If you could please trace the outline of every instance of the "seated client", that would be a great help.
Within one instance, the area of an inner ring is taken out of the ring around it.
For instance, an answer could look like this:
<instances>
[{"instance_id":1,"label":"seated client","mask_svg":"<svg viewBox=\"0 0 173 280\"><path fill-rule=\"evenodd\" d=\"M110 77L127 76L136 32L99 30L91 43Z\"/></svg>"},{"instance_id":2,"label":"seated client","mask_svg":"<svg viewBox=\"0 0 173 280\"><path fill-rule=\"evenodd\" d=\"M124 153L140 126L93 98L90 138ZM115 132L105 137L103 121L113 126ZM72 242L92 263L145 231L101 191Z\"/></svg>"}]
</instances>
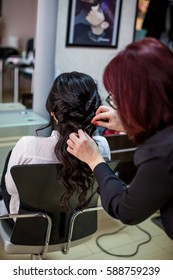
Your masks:
<instances>
[{"instance_id":1,"label":"seated client","mask_svg":"<svg viewBox=\"0 0 173 280\"><path fill-rule=\"evenodd\" d=\"M101 136L93 136L96 129L91 121L94 116L96 111L101 104L101 99L95 81L88 75L76 72L69 73L64 73L58 76L54 81L47 99L46 108L50 116L50 120L48 126L52 127L51 137L27 136L22 137L17 143L13 149L8 165L7 172L5 176L5 180L7 191L11 196L9 207L11 213L17 213L19 208L19 196L14 182L10 172L11 167L15 165L35 164L58 163L58 162L62 163L61 179L65 187L65 191L61 198L61 207L68 209L69 207L69 200L72 194L77 191L78 201L78 206L82 205L85 201L87 190L91 189L93 185L93 175L90 168L85 164L67 152L67 140L71 132L76 131L80 128L87 132L96 142L103 156L106 160L110 160L110 150L106 139ZM78 182L77 187L76 182Z\"/></svg>"}]
</instances>

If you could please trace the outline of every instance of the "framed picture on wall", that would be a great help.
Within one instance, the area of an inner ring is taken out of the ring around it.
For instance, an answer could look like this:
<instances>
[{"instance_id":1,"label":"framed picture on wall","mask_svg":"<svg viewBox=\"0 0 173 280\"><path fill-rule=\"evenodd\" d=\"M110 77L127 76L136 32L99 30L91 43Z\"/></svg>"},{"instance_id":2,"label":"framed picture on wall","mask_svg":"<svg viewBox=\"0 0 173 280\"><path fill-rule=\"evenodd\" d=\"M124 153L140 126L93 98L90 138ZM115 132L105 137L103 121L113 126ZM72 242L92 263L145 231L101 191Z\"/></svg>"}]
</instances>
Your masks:
<instances>
[{"instance_id":1,"label":"framed picture on wall","mask_svg":"<svg viewBox=\"0 0 173 280\"><path fill-rule=\"evenodd\" d=\"M109 47L116 48L118 43L118 38L120 17L122 0L69 0L69 5L68 24L67 33L66 46L89 47Z\"/></svg>"}]
</instances>

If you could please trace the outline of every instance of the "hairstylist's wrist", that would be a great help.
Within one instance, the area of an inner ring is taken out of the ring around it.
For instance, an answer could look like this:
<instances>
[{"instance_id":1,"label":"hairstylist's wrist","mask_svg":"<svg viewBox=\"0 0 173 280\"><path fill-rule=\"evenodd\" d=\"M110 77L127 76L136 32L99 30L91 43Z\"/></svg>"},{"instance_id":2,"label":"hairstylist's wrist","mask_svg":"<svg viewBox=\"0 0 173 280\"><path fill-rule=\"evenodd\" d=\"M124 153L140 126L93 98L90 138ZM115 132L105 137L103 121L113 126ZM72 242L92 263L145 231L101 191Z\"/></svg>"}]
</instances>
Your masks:
<instances>
[{"instance_id":1,"label":"hairstylist's wrist","mask_svg":"<svg viewBox=\"0 0 173 280\"><path fill-rule=\"evenodd\" d=\"M91 168L92 172L96 166L100 163L105 162L105 161L102 156L98 156L95 160L90 161L89 166Z\"/></svg>"}]
</instances>

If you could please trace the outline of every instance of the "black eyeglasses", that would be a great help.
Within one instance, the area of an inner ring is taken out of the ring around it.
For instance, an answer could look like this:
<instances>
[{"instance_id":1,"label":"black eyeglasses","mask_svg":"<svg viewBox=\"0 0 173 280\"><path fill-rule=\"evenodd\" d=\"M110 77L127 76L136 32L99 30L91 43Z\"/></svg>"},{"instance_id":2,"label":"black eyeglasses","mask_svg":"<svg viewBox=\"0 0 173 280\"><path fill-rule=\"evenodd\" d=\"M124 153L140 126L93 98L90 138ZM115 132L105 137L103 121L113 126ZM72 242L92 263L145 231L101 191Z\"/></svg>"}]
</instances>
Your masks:
<instances>
[{"instance_id":1,"label":"black eyeglasses","mask_svg":"<svg viewBox=\"0 0 173 280\"><path fill-rule=\"evenodd\" d=\"M117 110L117 107L113 98L111 94L109 94L106 99L106 101L113 109Z\"/></svg>"}]
</instances>

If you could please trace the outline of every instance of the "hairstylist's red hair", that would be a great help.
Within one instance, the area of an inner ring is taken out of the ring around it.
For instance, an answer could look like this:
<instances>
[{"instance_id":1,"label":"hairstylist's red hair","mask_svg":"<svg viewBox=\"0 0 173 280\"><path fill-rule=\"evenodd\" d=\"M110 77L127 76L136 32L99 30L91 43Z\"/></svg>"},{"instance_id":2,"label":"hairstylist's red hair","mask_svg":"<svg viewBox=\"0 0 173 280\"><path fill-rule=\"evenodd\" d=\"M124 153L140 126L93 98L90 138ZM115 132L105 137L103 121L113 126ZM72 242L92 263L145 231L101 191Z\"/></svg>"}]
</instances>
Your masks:
<instances>
[{"instance_id":1,"label":"hairstylist's red hair","mask_svg":"<svg viewBox=\"0 0 173 280\"><path fill-rule=\"evenodd\" d=\"M145 38L143 40L129 44L128 46L109 62L104 71L103 80L106 90L112 94L118 109L120 118L125 129L130 138L131 138L138 144L143 142L157 131L173 123L173 54L170 49L159 41L153 38Z\"/></svg>"}]
</instances>

